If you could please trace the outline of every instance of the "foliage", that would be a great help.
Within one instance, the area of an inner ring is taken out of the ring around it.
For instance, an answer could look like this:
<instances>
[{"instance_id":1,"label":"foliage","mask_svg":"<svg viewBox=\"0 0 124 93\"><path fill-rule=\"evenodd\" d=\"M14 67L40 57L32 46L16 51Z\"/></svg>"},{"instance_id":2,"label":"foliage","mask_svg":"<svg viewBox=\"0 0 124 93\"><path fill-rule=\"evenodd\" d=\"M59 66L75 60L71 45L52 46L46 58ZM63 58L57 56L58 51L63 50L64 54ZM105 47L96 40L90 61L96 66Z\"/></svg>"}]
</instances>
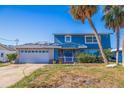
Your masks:
<instances>
[{"instance_id":1,"label":"foliage","mask_svg":"<svg viewBox=\"0 0 124 93\"><path fill-rule=\"evenodd\" d=\"M110 29L111 29L116 32L116 36L117 42L116 40L117 44L116 59L116 63L118 64L119 53L120 41L120 30L123 26L124 28L124 6L116 5L108 5L104 7L104 15L102 19L102 21L103 19L105 23L105 27L109 28Z\"/></svg>"},{"instance_id":2,"label":"foliage","mask_svg":"<svg viewBox=\"0 0 124 93\"><path fill-rule=\"evenodd\" d=\"M81 20L82 22L83 24L87 18L88 17L92 17L97 11L98 7L94 5L72 5L71 7L71 11L70 12L73 17L78 20Z\"/></svg>"},{"instance_id":3,"label":"foliage","mask_svg":"<svg viewBox=\"0 0 124 93\"><path fill-rule=\"evenodd\" d=\"M94 5L72 5L71 8L70 13L71 11L71 15L75 18L73 19L80 20L81 20L84 25L85 20L87 19L94 32L94 34L97 40L99 48L103 58L104 62L107 63L108 61L106 58L106 57L103 51L102 45L100 39L98 35L97 29L95 27L93 22L92 21L92 16L97 12L98 8L98 6Z\"/></svg>"},{"instance_id":4,"label":"foliage","mask_svg":"<svg viewBox=\"0 0 124 93\"><path fill-rule=\"evenodd\" d=\"M96 63L97 61L97 57L95 55L83 54L79 54L77 57L77 62L82 63Z\"/></svg>"},{"instance_id":5,"label":"foliage","mask_svg":"<svg viewBox=\"0 0 124 93\"><path fill-rule=\"evenodd\" d=\"M12 54L7 54L7 58L8 58L10 62L15 60L17 56L18 55L14 53Z\"/></svg>"},{"instance_id":6,"label":"foliage","mask_svg":"<svg viewBox=\"0 0 124 93\"><path fill-rule=\"evenodd\" d=\"M116 31L118 27L120 27L118 28L124 27L124 7L122 6L116 5L118 6L112 5L108 5L104 7L104 13L105 11L103 18L101 19L105 21L105 27L109 28L110 29L114 29L112 30Z\"/></svg>"},{"instance_id":7,"label":"foliage","mask_svg":"<svg viewBox=\"0 0 124 93\"><path fill-rule=\"evenodd\" d=\"M8 66L10 64L6 63L0 62L0 67Z\"/></svg>"},{"instance_id":8,"label":"foliage","mask_svg":"<svg viewBox=\"0 0 124 93\"><path fill-rule=\"evenodd\" d=\"M103 50L108 60L108 61L112 61L114 54L115 53L110 50L112 49L105 49ZM98 50L96 54L98 57L98 59L102 61L102 59L101 55L99 51Z\"/></svg>"}]
</instances>

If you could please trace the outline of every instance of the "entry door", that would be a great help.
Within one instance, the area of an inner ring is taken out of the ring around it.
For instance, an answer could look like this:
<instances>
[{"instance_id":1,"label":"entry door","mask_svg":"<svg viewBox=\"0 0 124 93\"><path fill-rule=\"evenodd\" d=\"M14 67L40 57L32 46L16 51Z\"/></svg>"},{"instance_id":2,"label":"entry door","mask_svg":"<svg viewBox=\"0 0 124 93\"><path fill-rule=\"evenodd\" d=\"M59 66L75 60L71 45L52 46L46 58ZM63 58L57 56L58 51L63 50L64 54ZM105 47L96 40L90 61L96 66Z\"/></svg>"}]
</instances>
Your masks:
<instances>
[{"instance_id":1,"label":"entry door","mask_svg":"<svg viewBox=\"0 0 124 93\"><path fill-rule=\"evenodd\" d=\"M73 62L74 57L73 56L73 51L71 50L64 50L64 62Z\"/></svg>"},{"instance_id":2,"label":"entry door","mask_svg":"<svg viewBox=\"0 0 124 93\"><path fill-rule=\"evenodd\" d=\"M67 57L72 57L73 55L73 51L71 50L64 50L64 56Z\"/></svg>"}]
</instances>

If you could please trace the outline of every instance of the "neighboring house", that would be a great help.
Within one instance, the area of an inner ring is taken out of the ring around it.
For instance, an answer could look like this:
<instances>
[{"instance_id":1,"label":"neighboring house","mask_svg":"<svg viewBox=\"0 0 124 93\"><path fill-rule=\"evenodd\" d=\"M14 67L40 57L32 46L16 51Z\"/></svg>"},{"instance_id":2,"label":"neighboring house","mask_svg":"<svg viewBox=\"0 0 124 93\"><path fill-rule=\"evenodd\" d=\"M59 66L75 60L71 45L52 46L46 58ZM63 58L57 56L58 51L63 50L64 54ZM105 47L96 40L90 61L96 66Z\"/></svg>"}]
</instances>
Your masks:
<instances>
[{"instance_id":1,"label":"neighboring house","mask_svg":"<svg viewBox=\"0 0 124 93\"><path fill-rule=\"evenodd\" d=\"M90 33L86 34L82 34L78 33L79 34L54 34L54 42L55 43L46 45L40 44L30 44L17 46L16 48L18 51L18 63L51 63L52 59L53 60L57 61L60 60L64 63L71 63L75 62L75 58L77 54L81 53L88 54L94 54L99 50L97 41L94 35L95 34ZM110 37L110 33L101 33L99 34L102 44L103 48L106 49L111 48Z\"/></svg>"},{"instance_id":2,"label":"neighboring house","mask_svg":"<svg viewBox=\"0 0 124 93\"><path fill-rule=\"evenodd\" d=\"M119 60L117 61L122 62L122 48L119 48ZM111 51L114 52L114 59L116 59L116 49L112 49Z\"/></svg>"},{"instance_id":3,"label":"neighboring house","mask_svg":"<svg viewBox=\"0 0 124 93\"><path fill-rule=\"evenodd\" d=\"M7 54L17 53L15 52L17 51L13 48L2 44L0 44L0 61L3 62L7 62L8 61Z\"/></svg>"}]
</instances>

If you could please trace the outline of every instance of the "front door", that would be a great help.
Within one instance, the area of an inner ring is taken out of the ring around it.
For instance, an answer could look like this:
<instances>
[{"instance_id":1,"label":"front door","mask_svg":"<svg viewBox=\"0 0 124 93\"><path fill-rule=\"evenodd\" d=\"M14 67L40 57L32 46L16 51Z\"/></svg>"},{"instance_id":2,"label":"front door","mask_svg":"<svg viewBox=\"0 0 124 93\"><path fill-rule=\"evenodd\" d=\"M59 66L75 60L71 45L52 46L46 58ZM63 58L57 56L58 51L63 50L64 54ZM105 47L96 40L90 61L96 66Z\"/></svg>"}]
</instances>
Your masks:
<instances>
[{"instance_id":1,"label":"front door","mask_svg":"<svg viewBox=\"0 0 124 93\"><path fill-rule=\"evenodd\" d=\"M73 56L73 51L71 50L64 50L64 62L73 62L74 57Z\"/></svg>"},{"instance_id":2,"label":"front door","mask_svg":"<svg viewBox=\"0 0 124 93\"><path fill-rule=\"evenodd\" d=\"M73 55L73 51L71 50L64 50L64 56L67 57L72 57Z\"/></svg>"}]
</instances>

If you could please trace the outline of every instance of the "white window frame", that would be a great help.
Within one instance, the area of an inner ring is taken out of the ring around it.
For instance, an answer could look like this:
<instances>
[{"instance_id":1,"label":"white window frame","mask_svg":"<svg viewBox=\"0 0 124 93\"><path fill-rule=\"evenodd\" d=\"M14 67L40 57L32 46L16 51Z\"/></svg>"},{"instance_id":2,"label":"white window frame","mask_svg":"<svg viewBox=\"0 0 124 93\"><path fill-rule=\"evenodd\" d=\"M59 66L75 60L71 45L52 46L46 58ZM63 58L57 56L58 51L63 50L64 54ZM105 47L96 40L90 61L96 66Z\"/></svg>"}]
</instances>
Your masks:
<instances>
[{"instance_id":1,"label":"white window frame","mask_svg":"<svg viewBox=\"0 0 124 93\"><path fill-rule=\"evenodd\" d=\"M69 43L73 40L72 39L71 35L65 35L65 42ZM67 41L66 38L69 37L70 39L70 41Z\"/></svg>"},{"instance_id":2,"label":"white window frame","mask_svg":"<svg viewBox=\"0 0 124 93\"><path fill-rule=\"evenodd\" d=\"M95 37L95 35L85 35L85 44L98 44L98 42L93 42L93 37ZM86 38L88 37L92 37L92 42L87 42ZM101 39L101 38L100 37L100 39Z\"/></svg>"}]
</instances>

